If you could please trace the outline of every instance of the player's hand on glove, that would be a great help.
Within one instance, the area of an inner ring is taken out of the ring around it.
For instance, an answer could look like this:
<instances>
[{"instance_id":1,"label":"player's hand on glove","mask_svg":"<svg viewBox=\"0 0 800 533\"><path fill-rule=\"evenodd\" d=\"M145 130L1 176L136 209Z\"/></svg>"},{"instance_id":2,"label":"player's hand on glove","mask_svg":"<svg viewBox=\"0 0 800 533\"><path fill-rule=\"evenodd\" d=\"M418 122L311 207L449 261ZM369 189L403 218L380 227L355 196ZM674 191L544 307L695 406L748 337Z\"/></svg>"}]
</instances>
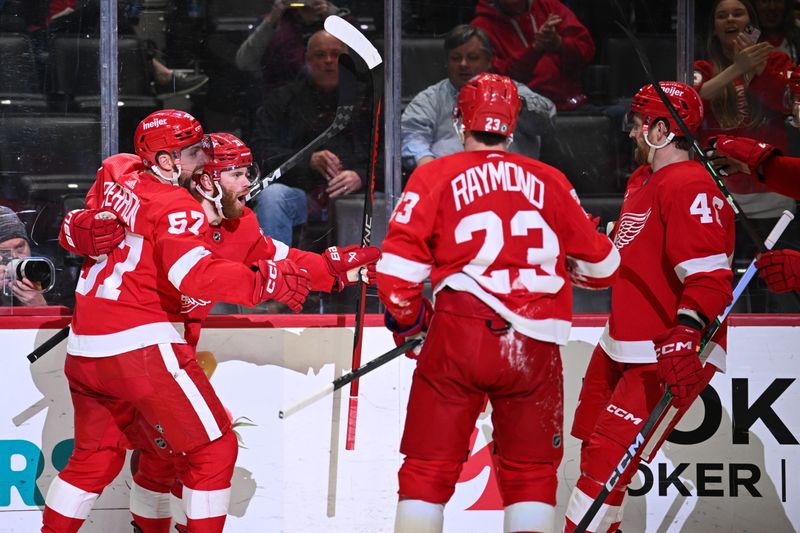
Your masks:
<instances>
[{"instance_id":1,"label":"player's hand on glove","mask_svg":"<svg viewBox=\"0 0 800 533\"><path fill-rule=\"evenodd\" d=\"M419 314L415 322L410 325L400 325L392 315L386 310L384 317L385 326L392 332L394 341L396 346L400 346L409 340L417 338L424 340L433 317L433 305L429 299L423 297ZM414 348L404 354L411 359L417 359L421 351L422 342Z\"/></svg>"},{"instance_id":2,"label":"player's hand on glove","mask_svg":"<svg viewBox=\"0 0 800 533\"><path fill-rule=\"evenodd\" d=\"M796 290L800 290L800 252L793 250L784 249L766 252L754 263L759 270L760 275L764 280L771 291L781 293Z\"/></svg>"},{"instance_id":3,"label":"player's hand on glove","mask_svg":"<svg viewBox=\"0 0 800 533\"><path fill-rule=\"evenodd\" d=\"M698 349L701 338L701 332L697 329L683 325L679 325L656 336L653 340L657 357L657 369L659 378L668 385L674 398L674 404L680 408L688 402L694 389L703 379L703 367L698 355Z\"/></svg>"},{"instance_id":4,"label":"player's hand on glove","mask_svg":"<svg viewBox=\"0 0 800 533\"><path fill-rule=\"evenodd\" d=\"M278 262L270 260L260 260L257 264L256 301L262 301L272 299L283 303L290 307L294 312L300 312L304 302L310 291L310 277L307 271L298 267L293 261L286 259Z\"/></svg>"},{"instance_id":5,"label":"player's hand on glove","mask_svg":"<svg viewBox=\"0 0 800 533\"><path fill-rule=\"evenodd\" d=\"M370 285L376 285L376 263L381 257L381 250L374 246L365 246L351 245L344 247L338 247L334 246L326 249L323 253L329 273L334 277L334 288L340 292L344 287L355 284L360 280Z\"/></svg>"},{"instance_id":6,"label":"player's hand on glove","mask_svg":"<svg viewBox=\"0 0 800 533\"><path fill-rule=\"evenodd\" d=\"M65 217L61 229L63 240L71 247L71 251L80 255L93 257L110 253L125 237L125 231L124 227L112 212L98 209L79 209L68 212Z\"/></svg>"},{"instance_id":7,"label":"player's hand on glove","mask_svg":"<svg viewBox=\"0 0 800 533\"><path fill-rule=\"evenodd\" d=\"M780 151L775 146L745 137L735 137L724 135L709 138L711 150L706 153L711 160L712 164L726 175L735 172L741 172L754 175L759 174L759 168L766 159L773 155L780 155Z\"/></svg>"}]
</instances>

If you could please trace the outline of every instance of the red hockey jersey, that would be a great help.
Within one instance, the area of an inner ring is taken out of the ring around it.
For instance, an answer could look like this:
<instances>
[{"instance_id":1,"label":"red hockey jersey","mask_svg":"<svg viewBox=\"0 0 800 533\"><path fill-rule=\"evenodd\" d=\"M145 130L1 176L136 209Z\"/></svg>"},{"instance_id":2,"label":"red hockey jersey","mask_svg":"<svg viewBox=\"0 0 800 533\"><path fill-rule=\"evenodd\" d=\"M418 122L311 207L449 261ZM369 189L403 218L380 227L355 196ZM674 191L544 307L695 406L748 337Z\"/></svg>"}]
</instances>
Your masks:
<instances>
[{"instance_id":1,"label":"red hockey jersey","mask_svg":"<svg viewBox=\"0 0 800 533\"><path fill-rule=\"evenodd\" d=\"M565 344L568 339L572 315L572 295L569 277L595 287L608 286L614 280L620 257L607 237L597 232L580 206L573 189L562 173L552 167L519 155L498 151L470 151L440 158L417 169L412 175L391 219L383 247L383 256L377 267L379 297L401 325L413 323L419 313L423 282L429 275L436 292L446 287L471 293L488 305L524 335L540 340Z\"/></svg>"},{"instance_id":2,"label":"red hockey jersey","mask_svg":"<svg viewBox=\"0 0 800 533\"><path fill-rule=\"evenodd\" d=\"M612 307L609 321L600 341L604 350L616 361L634 363L648 363L657 361L652 338L677 324L677 311L681 308L691 309L713 321L732 300L730 263L734 246L734 213L702 165L694 160L670 164L653 174L647 164L638 168L629 180L619 219L612 236L621 256L620 275L612 290ZM725 325L715 337L716 344L708 361L724 371Z\"/></svg>"},{"instance_id":3,"label":"red hockey jersey","mask_svg":"<svg viewBox=\"0 0 800 533\"><path fill-rule=\"evenodd\" d=\"M256 274L243 264L212 258L203 238L208 230L206 218L198 202L184 189L162 183L150 174L140 170L140 158L126 154L109 157L98 171L97 180L87 196L87 207L100 207L113 211L126 228L126 239L108 256L85 261L76 289L76 302L67 349L70 354L89 356L108 356L159 343L185 343L184 338L172 322L173 317L162 305L162 301L180 300L180 293L197 300L225 301L250 306L260 303L255 299Z\"/></svg>"}]
</instances>

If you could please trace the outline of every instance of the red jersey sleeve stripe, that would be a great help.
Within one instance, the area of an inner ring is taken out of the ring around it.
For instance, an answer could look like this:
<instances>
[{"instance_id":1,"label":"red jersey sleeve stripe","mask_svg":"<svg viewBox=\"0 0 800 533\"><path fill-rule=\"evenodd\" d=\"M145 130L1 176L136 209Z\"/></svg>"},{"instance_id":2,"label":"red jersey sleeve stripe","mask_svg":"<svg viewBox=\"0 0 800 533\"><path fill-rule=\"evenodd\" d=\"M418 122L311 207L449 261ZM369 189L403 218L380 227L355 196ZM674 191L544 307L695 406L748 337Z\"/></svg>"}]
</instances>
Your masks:
<instances>
[{"instance_id":1,"label":"red jersey sleeve stripe","mask_svg":"<svg viewBox=\"0 0 800 533\"><path fill-rule=\"evenodd\" d=\"M432 269L431 265L426 264L407 259L391 253L384 252L381 259L378 263L376 268L378 273L390 275L413 283L422 283L430 274Z\"/></svg>"},{"instance_id":2,"label":"red jersey sleeve stripe","mask_svg":"<svg viewBox=\"0 0 800 533\"><path fill-rule=\"evenodd\" d=\"M175 288L179 290L184 278L193 267L201 260L205 257L211 255L211 252L206 249L202 246L197 246L186 253L173 264L169 270L168 274L168 278Z\"/></svg>"},{"instance_id":3,"label":"red jersey sleeve stripe","mask_svg":"<svg viewBox=\"0 0 800 533\"><path fill-rule=\"evenodd\" d=\"M675 266L674 269L679 279L683 284L687 277L698 273L711 272L722 269L730 269L729 257L725 254L716 254L714 255L700 258L696 258L685 261Z\"/></svg>"}]
</instances>

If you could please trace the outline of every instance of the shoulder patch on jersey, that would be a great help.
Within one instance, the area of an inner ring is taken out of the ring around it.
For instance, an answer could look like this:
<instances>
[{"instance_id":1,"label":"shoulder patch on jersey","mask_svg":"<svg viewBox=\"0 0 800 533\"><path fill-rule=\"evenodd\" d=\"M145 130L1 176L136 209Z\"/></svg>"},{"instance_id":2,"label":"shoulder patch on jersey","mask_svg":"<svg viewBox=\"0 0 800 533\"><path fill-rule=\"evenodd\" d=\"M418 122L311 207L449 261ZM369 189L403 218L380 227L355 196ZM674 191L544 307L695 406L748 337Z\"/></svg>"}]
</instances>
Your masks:
<instances>
[{"instance_id":1,"label":"shoulder patch on jersey","mask_svg":"<svg viewBox=\"0 0 800 533\"><path fill-rule=\"evenodd\" d=\"M617 229L614 240L614 245L620 250L634 240L643 229L653 209L649 209L644 213L625 213L620 219L617 224Z\"/></svg>"}]
</instances>

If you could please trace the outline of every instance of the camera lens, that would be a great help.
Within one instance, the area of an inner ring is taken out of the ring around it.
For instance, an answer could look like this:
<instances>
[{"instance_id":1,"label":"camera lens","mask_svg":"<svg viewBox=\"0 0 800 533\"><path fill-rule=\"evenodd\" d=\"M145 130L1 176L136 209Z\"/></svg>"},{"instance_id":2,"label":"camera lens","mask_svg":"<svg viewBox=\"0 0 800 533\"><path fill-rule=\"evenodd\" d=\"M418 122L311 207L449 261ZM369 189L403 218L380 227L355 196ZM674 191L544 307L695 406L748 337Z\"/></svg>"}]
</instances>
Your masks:
<instances>
[{"instance_id":1,"label":"camera lens","mask_svg":"<svg viewBox=\"0 0 800 533\"><path fill-rule=\"evenodd\" d=\"M17 279L27 278L29 281L41 283L42 287L49 287L52 280L52 276L50 264L46 260L35 258L17 260L11 261L11 268L14 268Z\"/></svg>"}]
</instances>

